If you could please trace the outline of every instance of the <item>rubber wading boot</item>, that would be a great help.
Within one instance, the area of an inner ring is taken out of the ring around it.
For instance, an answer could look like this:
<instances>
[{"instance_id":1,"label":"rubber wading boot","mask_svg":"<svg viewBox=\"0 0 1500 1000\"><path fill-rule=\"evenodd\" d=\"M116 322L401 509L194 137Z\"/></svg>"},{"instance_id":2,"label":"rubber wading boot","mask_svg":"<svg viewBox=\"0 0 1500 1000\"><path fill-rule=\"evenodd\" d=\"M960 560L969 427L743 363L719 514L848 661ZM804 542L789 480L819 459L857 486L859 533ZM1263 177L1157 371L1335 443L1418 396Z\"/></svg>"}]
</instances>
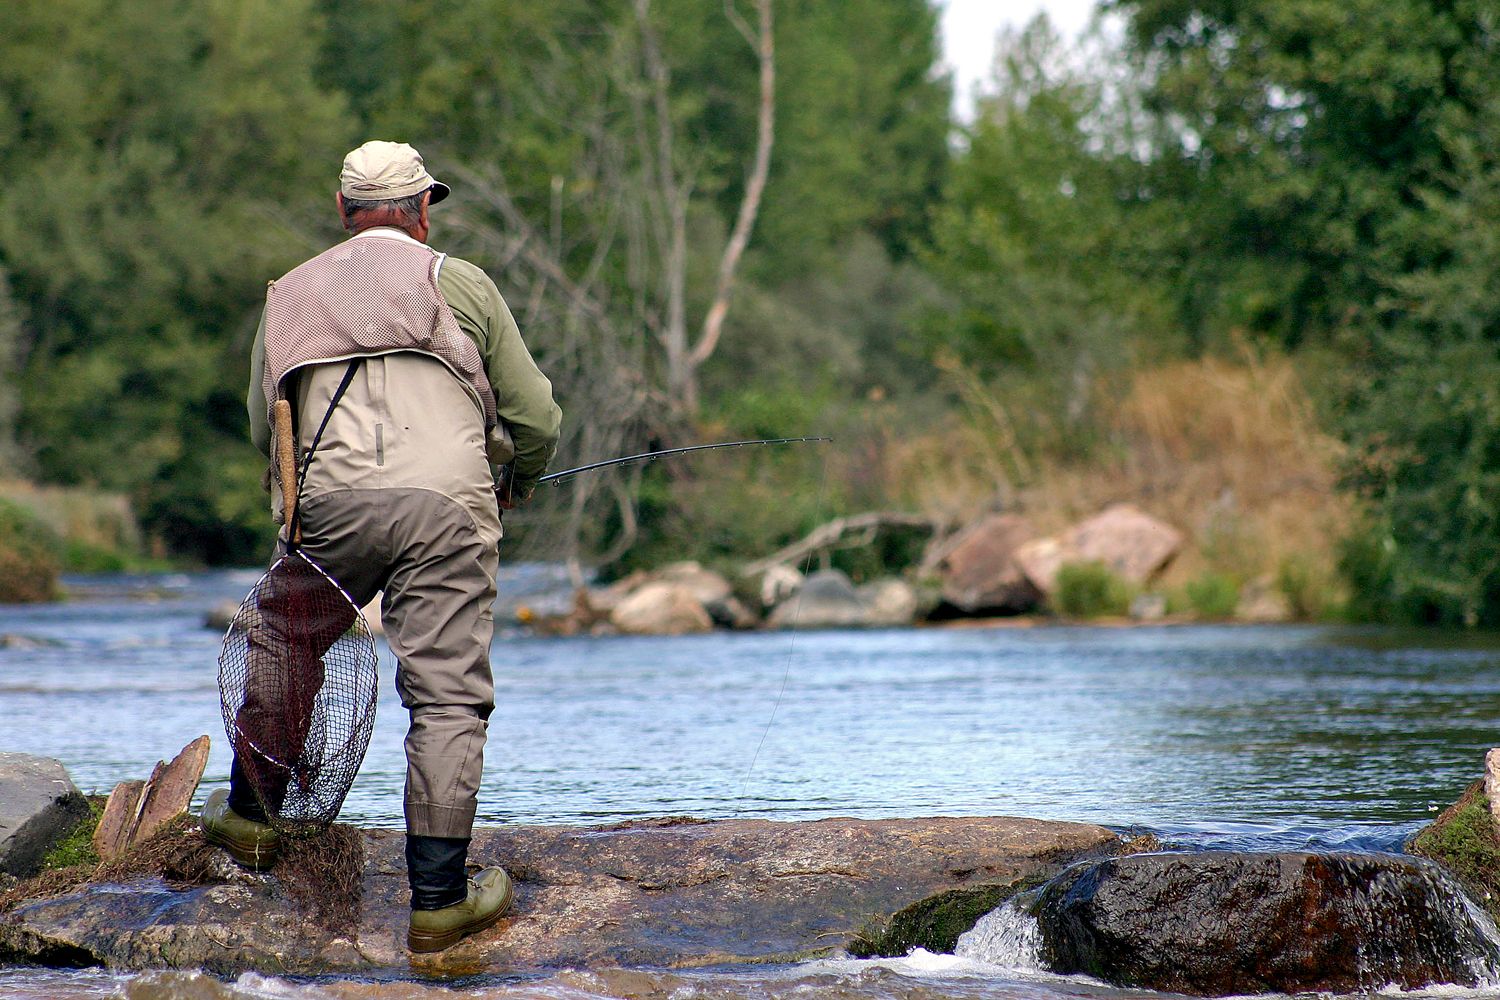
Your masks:
<instances>
[{"instance_id":1,"label":"rubber wading boot","mask_svg":"<svg viewBox=\"0 0 1500 1000\"><path fill-rule=\"evenodd\" d=\"M208 843L224 848L239 865L258 872L268 870L278 859L280 844L276 833L269 825L244 818L228 806L229 791L221 788L210 795L204 806L201 818L201 829Z\"/></svg>"},{"instance_id":2,"label":"rubber wading boot","mask_svg":"<svg viewBox=\"0 0 1500 1000\"><path fill-rule=\"evenodd\" d=\"M411 911L407 946L414 953L425 953L441 951L457 943L464 937L481 931L495 924L509 908L513 900L514 892L511 881L503 869L489 866L469 880L465 900L437 909L415 909Z\"/></svg>"}]
</instances>

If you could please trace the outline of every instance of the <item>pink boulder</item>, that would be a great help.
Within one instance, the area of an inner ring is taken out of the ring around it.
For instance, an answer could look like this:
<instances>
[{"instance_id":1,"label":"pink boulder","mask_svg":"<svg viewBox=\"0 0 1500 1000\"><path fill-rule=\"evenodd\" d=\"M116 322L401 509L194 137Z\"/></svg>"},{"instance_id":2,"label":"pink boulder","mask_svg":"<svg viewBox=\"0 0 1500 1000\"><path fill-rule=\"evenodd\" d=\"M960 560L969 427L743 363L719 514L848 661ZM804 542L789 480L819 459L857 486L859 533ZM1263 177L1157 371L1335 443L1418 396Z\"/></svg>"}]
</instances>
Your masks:
<instances>
[{"instance_id":1,"label":"pink boulder","mask_svg":"<svg viewBox=\"0 0 1500 1000\"><path fill-rule=\"evenodd\" d=\"M1059 536L1026 542L1016 550L1014 558L1027 578L1045 595L1051 596L1055 589L1058 571L1065 565L1086 562L1100 562L1129 583L1142 584L1166 566L1182 547L1184 538L1180 531L1131 505L1115 504L1066 530Z\"/></svg>"}]
</instances>

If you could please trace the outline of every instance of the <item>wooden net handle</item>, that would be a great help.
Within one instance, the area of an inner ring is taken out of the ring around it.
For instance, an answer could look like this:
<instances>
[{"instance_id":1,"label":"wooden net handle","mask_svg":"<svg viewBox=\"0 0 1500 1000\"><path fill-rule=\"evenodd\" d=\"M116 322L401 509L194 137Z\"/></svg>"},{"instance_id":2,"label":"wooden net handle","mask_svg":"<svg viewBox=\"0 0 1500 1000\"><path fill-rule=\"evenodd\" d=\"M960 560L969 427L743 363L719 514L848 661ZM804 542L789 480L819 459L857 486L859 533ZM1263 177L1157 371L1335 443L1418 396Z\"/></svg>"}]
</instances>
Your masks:
<instances>
[{"instance_id":1,"label":"wooden net handle","mask_svg":"<svg viewBox=\"0 0 1500 1000\"><path fill-rule=\"evenodd\" d=\"M283 501L283 518L286 523L290 523L297 496L295 444L293 439L291 406L289 400L279 399L273 403L273 430L278 477Z\"/></svg>"}]
</instances>

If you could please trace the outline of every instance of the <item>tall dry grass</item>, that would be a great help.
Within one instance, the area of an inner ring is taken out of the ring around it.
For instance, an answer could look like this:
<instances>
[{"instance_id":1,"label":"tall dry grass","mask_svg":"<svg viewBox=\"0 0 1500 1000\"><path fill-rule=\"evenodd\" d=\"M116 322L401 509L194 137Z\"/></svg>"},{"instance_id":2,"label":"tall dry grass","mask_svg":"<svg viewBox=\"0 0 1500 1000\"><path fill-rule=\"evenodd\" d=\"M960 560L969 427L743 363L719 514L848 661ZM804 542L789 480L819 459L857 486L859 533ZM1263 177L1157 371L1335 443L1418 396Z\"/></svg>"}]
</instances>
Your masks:
<instances>
[{"instance_id":1,"label":"tall dry grass","mask_svg":"<svg viewBox=\"0 0 1500 1000\"><path fill-rule=\"evenodd\" d=\"M983 385L970 373L950 369L952 384L965 405L947 424L903 444L895 461L899 483L921 483L921 489L904 491L906 502L950 523L960 523L996 507L1025 513L1041 533L1052 533L1115 502L1129 502L1181 529L1190 541L1163 581L1169 589L1208 573L1226 574L1242 584L1298 576L1325 590L1335 585L1336 547L1353 519L1352 501L1336 488L1341 444L1320 429L1314 409L1292 361L1284 356L1257 358L1248 353L1234 361L1216 358L1176 362L1136 372L1114 384L1100 380L1078 390L1087 395L1088 422L1069 431L1062 411L1079 400L1029 399ZM1089 439L1082 447L1070 447L1069 433Z\"/></svg>"},{"instance_id":2,"label":"tall dry grass","mask_svg":"<svg viewBox=\"0 0 1500 1000\"><path fill-rule=\"evenodd\" d=\"M130 553L140 552L142 545L142 535L132 508L125 494L104 492L90 489L39 485L23 480L0 479L0 498L17 504L49 527L61 538L99 549Z\"/></svg>"}]
</instances>

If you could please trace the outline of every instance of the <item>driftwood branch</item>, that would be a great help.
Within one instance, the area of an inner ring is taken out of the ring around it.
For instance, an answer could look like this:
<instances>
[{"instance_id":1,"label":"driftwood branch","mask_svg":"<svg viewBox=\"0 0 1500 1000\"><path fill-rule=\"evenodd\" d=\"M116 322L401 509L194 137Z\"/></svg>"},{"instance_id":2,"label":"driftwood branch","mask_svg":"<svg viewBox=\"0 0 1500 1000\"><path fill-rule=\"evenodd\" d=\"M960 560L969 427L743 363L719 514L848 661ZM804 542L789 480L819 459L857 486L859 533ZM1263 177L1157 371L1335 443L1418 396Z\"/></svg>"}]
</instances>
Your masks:
<instances>
[{"instance_id":1,"label":"driftwood branch","mask_svg":"<svg viewBox=\"0 0 1500 1000\"><path fill-rule=\"evenodd\" d=\"M741 575L745 577L756 576L775 566L794 562L816 552L839 546L848 535L858 535L868 543L879 529L904 527L937 530L938 524L928 515L900 512L869 512L835 519L817 527L804 538L742 568Z\"/></svg>"}]
</instances>

